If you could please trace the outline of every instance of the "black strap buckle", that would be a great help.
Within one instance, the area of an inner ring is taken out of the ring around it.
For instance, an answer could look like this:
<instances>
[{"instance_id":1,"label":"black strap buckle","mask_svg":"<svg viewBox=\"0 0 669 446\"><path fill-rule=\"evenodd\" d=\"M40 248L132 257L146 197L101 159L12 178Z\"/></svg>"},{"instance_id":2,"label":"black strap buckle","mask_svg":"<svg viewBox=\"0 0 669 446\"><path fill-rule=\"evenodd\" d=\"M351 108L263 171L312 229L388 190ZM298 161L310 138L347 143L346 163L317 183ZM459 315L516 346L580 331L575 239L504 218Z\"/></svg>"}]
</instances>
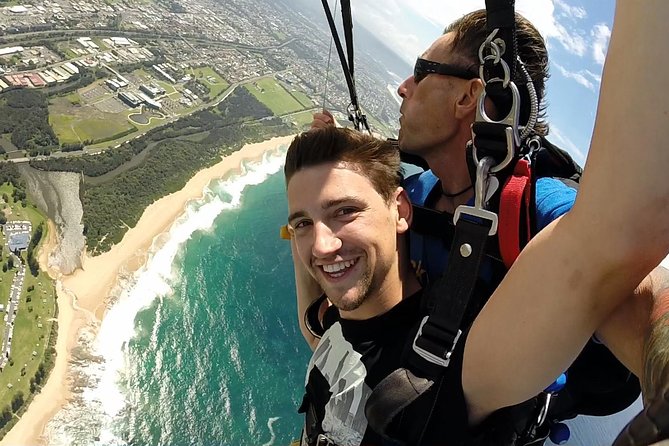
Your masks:
<instances>
[{"instance_id":1,"label":"black strap buckle","mask_svg":"<svg viewBox=\"0 0 669 446\"><path fill-rule=\"evenodd\" d=\"M412 346L414 352L427 361L431 363L445 368L449 365L452 354L462 333L462 332L459 328L454 337L444 332L443 334L449 337L453 338L450 349L446 351L443 355L439 355L427 350L419 345L421 339L424 339L423 334L423 330L430 317L426 315L422 320L417 333L413 341ZM440 339L438 339L436 345L449 345Z\"/></svg>"}]
</instances>

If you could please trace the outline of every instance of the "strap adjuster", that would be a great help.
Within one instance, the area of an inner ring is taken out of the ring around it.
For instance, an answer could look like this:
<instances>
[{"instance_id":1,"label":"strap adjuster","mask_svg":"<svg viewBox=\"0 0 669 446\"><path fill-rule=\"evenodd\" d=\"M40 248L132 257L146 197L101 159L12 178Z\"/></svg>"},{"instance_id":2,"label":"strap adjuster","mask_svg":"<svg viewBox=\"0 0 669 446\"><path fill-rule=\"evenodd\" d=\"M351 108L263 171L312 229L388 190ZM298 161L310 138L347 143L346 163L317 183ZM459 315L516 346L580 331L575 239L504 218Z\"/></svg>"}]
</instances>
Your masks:
<instances>
[{"instance_id":1,"label":"strap adjuster","mask_svg":"<svg viewBox=\"0 0 669 446\"><path fill-rule=\"evenodd\" d=\"M319 434L316 440L316 442L314 446L336 446L336 444L330 440L327 436L323 434Z\"/></svg>"},{"instance_id":2,"label":"strap adjuster","mask_svg":"<svg viewBox=\"0 0 669 446\"><path fill-rule=\"evenodd\" d=\"M472 206L461 205L456 208L454 214L453 221L456 225L461 215L469 215L478 218L490 221L491 225L488 234L490 237L496 234L498 226L498 216L496 213Z\"/></svg>"},{"instance_id":3,"label":"strap adjuster","mask_svg":"<svg viewBox=\"0 0 669 446\"><path fill-rule=\"evenodd\" d=\"M426 315L422 320L417 333L412 344L413 351L428 362L441 366L445 368L449 365L452 354L462 333L462 332L459 328L457 332L452 344L451 348L447 351L443 357L436 355L417 345L418 338L422 336L423 327L430 317Z\"/></svg>"}]
</instances>

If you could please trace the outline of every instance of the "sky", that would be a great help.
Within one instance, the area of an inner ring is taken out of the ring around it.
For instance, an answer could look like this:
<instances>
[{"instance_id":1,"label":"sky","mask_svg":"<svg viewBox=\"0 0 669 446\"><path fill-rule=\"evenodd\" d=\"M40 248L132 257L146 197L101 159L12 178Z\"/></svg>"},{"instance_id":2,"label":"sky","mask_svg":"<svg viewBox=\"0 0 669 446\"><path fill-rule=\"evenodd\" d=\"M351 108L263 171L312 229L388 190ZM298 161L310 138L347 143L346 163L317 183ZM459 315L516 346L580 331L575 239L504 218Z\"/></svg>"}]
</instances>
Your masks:
<instances>
[{"instance_id":1,"label":"sky","mask_svg":"<svg viewBox=\"0 0 669 446\"><path fill-rule=\"evenodd\" d=\"M612 27L615 0L516 0L516 10L532 21L545 38L549 51L551 77L547 85L548 120L551 127L549 139L570 152L580 164L584 163L589 145L595 116L602 71ZM485 0L364 0L352 2L353 17L363 26L373 32L401 57L411 64L440 34L448 23L468 12L485 7Z\"/></svg>"}]
</instances>

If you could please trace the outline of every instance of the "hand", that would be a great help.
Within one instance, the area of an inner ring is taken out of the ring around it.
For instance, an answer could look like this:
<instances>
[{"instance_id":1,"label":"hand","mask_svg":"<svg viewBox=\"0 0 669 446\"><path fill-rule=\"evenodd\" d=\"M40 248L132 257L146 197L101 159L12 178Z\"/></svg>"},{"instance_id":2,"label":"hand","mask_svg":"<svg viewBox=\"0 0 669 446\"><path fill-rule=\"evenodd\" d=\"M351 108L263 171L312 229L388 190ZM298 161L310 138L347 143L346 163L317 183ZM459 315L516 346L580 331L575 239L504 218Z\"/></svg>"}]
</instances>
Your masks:
<instances>
[{"instance_id":1,"label":"hand","mask_svg":"<svg viewBox=\"0 0 669 446\"><path fill-rule=\"evenodd\" d=\"M334 126L337 127L337 123L335 119L331 113L327 110L323 108L323 111L318 113L314 113L313 118L311 125L311 129L319 129L326 128Z\"/></svg>"},{"instance_id":2,"label":"hand","mask_svg":"<svg viewBox=\"0 0 669 446\"><path fill-rule=\"evenodd\" d=\"M662 441L669 439L669 385L663 393L653 400L624 428L615 441L613 446L646 446L654 444L668 445L669 441Z\"/></svg>"}]
</instances>

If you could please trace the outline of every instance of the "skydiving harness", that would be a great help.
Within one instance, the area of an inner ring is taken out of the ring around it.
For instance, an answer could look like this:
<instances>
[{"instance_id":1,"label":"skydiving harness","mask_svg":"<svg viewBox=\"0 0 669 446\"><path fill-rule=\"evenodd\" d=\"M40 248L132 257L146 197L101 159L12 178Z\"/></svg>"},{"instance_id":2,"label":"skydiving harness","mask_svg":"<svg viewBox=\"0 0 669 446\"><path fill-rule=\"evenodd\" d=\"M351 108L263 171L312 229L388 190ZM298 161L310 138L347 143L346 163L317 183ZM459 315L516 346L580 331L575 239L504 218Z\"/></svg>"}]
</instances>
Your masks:
<instances>
[{"instance_id":1,"label":"skydiving harness","mask_svg":"<svg viewBox=\"0 0 669 446\"><path fill-rule=\"evenodd\" d=\"M335 23L334 19L327 0L322 0L323 6L340 61L343 70L351 101L347 108L348 118L353 124L356 130L360 131L364 130L371 134L366 115L362 111L359 105L355 84L354 69L354 52L350 0L341 0L342 21L347 52L345 54Z\"/></svg>"}]
</instances>

